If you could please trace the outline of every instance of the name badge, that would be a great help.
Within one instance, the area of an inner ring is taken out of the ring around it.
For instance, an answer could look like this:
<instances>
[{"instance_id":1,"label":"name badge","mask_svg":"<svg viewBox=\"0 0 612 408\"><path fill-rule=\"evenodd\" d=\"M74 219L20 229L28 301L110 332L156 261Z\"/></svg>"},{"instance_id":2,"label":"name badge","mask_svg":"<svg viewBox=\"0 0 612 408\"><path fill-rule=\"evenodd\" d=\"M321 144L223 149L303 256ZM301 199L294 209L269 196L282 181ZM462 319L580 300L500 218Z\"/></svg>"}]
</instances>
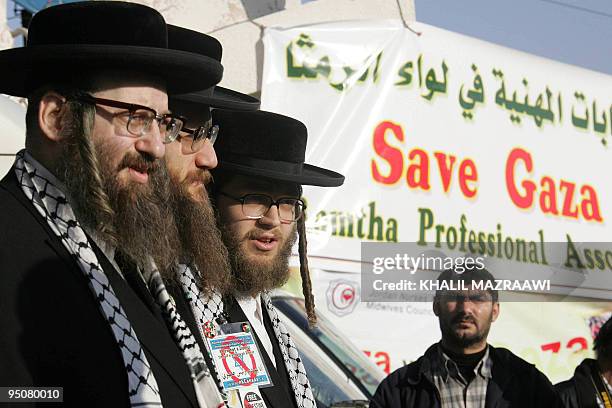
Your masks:
<instances>
[{"instance_id":1,"label":"name badge","mask_svg":"<svg viewBox=\"0 0 612 408\"><path fill-rule=\"evenodd\" d=\"M219 325L219 334L207 339L212 358L217 370L222 386L226 391L251 389L255 387L268 386L272 384L250 326L248 322Z\"/></svg>"}]
</instances>

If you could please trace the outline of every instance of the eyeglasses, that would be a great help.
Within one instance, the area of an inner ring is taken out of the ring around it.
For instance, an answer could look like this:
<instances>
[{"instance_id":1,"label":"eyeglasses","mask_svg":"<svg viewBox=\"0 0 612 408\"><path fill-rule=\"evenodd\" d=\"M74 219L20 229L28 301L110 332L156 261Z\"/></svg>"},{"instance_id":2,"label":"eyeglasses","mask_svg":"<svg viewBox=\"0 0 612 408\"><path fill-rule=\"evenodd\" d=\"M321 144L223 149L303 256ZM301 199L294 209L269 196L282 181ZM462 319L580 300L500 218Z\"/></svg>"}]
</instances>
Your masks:
<instances>
[{"instance_id":1,"label":"eyeglasses","mask_svg":"<svg viewBox=\"0 0 612 408\"><path fill-rule=\"evenodd\" d=\"M241 203L242 205L242 211L245 216L251 219L260 219L264 217L273 205L277 207L280 220L285 223L289 223L294 222L300 219L306 207L305 203L301 199L286 197L282 197L275 201L270 196L263 194L247 194L241 197L234 197L222 191L218 191L218 193Z\"/></svg>"},{"instance_id":2,"label":"eyeglasses","mask_svg":"<svg viewBox=\"0 0 612 408\"><path fill-rule=\"evenodd\" d=\"M149 107L141 105L106 99L94 97L91 95L86 94L79 96L73 97L73 99L92 104L97 105L121 108L128 111L128 119L126 124L127 132L136 137L139 137L151 132L151 127L154 120L158 122L159 128L163 143L167 144L175 140L179 134L184 124L185 120L170 113L163 114L159 114L153 109Z\"/></svg>"},{"instance_id":3,"label":"eyeglasses","mask_svg":"<svg viewBox=\"0 0 612 408\"><path fill-rule=\"evenodd\" d=\"M209 120L206 124L195 129L191 129L183 127L180 132L189 134L189 136L183 136L180 133L176 140L187 145L193 154L203 148L207 140L212 144L213 146L217 138L219 131L219 125L212 125L212 121Z\"/></svg>"}]
</instances>

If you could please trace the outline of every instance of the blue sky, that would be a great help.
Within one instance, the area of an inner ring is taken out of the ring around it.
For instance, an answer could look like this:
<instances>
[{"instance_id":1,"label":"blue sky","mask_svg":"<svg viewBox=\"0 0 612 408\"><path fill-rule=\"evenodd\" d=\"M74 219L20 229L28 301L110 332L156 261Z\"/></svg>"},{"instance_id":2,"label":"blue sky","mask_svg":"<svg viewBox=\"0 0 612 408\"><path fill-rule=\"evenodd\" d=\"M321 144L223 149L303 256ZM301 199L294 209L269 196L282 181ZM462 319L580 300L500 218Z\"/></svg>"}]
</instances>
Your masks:
<instances>
[{"instance_id":1,"label":"blue sky","mask_svg":"<svg viewBox=\"0 0 612 408\"><path fill-rule=\"evenodd\" d=\"M545 57L612 75L612 0L421 0L414 0L417 20L425 23ZM13 0L8 0L9 18L13 15ZM18 18L10 21L12 28L20 22ZM314 0L301 0L305 2Z\"/></svg>"},{"instance_id":2,"label":"blue sky","mask_svg":"<svg viewBox=\"0 0 612 408\"><path fill-rule=\"evenodd\" d=\"M418 21L545 57L612 75L612 0L607 0L415 0L416 16Z\"/></svg>"}]
</instances>

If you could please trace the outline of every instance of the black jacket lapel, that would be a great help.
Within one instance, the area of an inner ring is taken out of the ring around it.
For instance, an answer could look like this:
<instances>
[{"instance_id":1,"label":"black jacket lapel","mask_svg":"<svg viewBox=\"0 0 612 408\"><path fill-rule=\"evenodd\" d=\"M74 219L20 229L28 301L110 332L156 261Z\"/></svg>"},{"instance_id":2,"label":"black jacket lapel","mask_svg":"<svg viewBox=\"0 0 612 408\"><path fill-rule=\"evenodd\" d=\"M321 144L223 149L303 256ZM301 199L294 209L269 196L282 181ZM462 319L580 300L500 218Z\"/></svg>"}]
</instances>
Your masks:
<instances>
[{"instance_id":1,"label":"black jacket lapel","mask_svg":"<svg viewBox=\"0 0 612 408\"><path fill-rule=\"evenodd\" d=\"M192 380L186 364L181 352L172 338L168 328L157 318L128 284L116 271L112 265L92 241L92 244L99 261L108 278L115 293L127 315L151 364L158 383L164 381L164 377L169 378L182 392L194 407L198 407ZM161 369L165 373L157 373ZM158 370L153 366L157 364ZM161 389L163 384L158 384Z\"/></svg>"}]
</instances>

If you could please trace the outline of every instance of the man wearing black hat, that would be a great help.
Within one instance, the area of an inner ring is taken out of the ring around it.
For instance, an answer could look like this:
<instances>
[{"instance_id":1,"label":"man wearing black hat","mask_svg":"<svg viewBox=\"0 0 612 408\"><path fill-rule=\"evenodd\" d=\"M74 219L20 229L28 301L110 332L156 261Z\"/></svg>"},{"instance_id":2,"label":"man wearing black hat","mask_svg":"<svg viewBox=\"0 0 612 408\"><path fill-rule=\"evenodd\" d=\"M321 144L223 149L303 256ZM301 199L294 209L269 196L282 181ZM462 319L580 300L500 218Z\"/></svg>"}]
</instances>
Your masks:
<instances>
[{"instance_id":1,"label":"man wearing black hat","mask_svg":"<svg viewBox=\"0 0 612 408\"><path fill-rule=\"evenodd\" d=\"M418 360L393 372L379 386L371 402L373 408L409 408L511 407L522 408L561 407L561 403L549 380L531 364L519 358L507 349L496 348L486 343L491 324L499 315L498 291L492 290L473 289L472 282L494 282L493 276L484 268L475 267L464 271L447 270L438 277L438 283L447 282L450 290L441 289L436 292L433 304L434 314L438 317L442 338L440 342L431 346Z\"/></svg>"},{"instance_id":2,"label":"man wearing black hat","mask_svg":"<svg viewBox=\"0 0 612 408\"><path fill-rule=\"evenodd\" d=\"M14 166L0 183L0 328L0 385L14 387L36 386L63 387L64 406L111 407L217 407L221 398L192 335L175 309L158 270L163 272L179 258L180 241L169 205L168 179L161 164L166 144L175 140L184 120L168 112L167 94L189 92L209 87L221 80L222 68L218 61L201 55L168 49L166 24L158 12L142 5L104 1L66 4L45 9L32 18L27 46L0 52L0 92L28 98L26 149L18 153Z\"/></svg>"},{"instance_id":3,"label":"man wearing black hat","mask_svg":"<svg viewBox=\"0 0 612 408\"><path fill-rule=\"evenodd\" d=\"M222 293L228 285L230 273L226 247L221 240L207 192L206 187L212 179L210 170L217 166L217 158L213 147L220 128L212 123L210 108L228 108L240 110L257 110L260 105L259 100L244 94L218 86L214 86L198 92L169 96L169 106L173 112L187 118L186 122L176 141L166 146L165 160L171 181L174 216L178 227L184 252L178 278L184 279L182 269L189 264L194 264L196 271L191 271L198 277L198 285L206 292L213 289ZM189 52L206 55L220 62L222 51L221 44L211 36L168 24L168 33L169 47Z\"/></svg>"},{"instance_id":4,"label":"man wearing black hat","mask_svg":"<svg viewBox=\"0 0 612 408\"><path fill-rule=\"evenodd\" d=\"M213 125L210 108L215 107L243 110L258 110L260 103L258 99L225 88L216 86L201 91L169 97L169 104L173 112L188 118L176 141L167 145L165 159L171 181L172 205L182 245L181 260L176 271L181 289L172 288L177 308L197 338L209 368L214 368L204 328L223 311L222 293L229 290L231 275L227 249L221 238L206 188L212 179L210 172L218 163L213 146L217 138L219 126ZM221 45L217 40L207 35L168 24L169 47L206 55L220 61L222 52ZM219 380L218 385L226 400L231 401L232 395L224 390Z\"/></svg>"},{"instance_id":5,"label":"man wearing black hat","mask_svg":"<svg viewBox=\"0 0 612 408\"><path fill-rule=\"evenodd\" d=\"M214 182L212 197L218 212L218 222L228 249L232 271L231 295L224 298L223 311L217 314L217 324L225 320L236 323L249 322L254 331L256 340L274 386L259 389L268 407L315 407L315 402L303 364L291 337L272 304L268 291L283 285L289 277L288 258L299 230L301 270L307 308L311 322L315 321L313 298L310 289L310 279L307 271L304 216L305 205L301 198L301 185L340 186L345 179L340 174L304 163L307 135L306 126L295 119L268 112L240 112L214 109L212 116L213 123L219 126L219 138L215 147L219 160L218 168L213 170Z\"/></svg>"}]
</instances>

